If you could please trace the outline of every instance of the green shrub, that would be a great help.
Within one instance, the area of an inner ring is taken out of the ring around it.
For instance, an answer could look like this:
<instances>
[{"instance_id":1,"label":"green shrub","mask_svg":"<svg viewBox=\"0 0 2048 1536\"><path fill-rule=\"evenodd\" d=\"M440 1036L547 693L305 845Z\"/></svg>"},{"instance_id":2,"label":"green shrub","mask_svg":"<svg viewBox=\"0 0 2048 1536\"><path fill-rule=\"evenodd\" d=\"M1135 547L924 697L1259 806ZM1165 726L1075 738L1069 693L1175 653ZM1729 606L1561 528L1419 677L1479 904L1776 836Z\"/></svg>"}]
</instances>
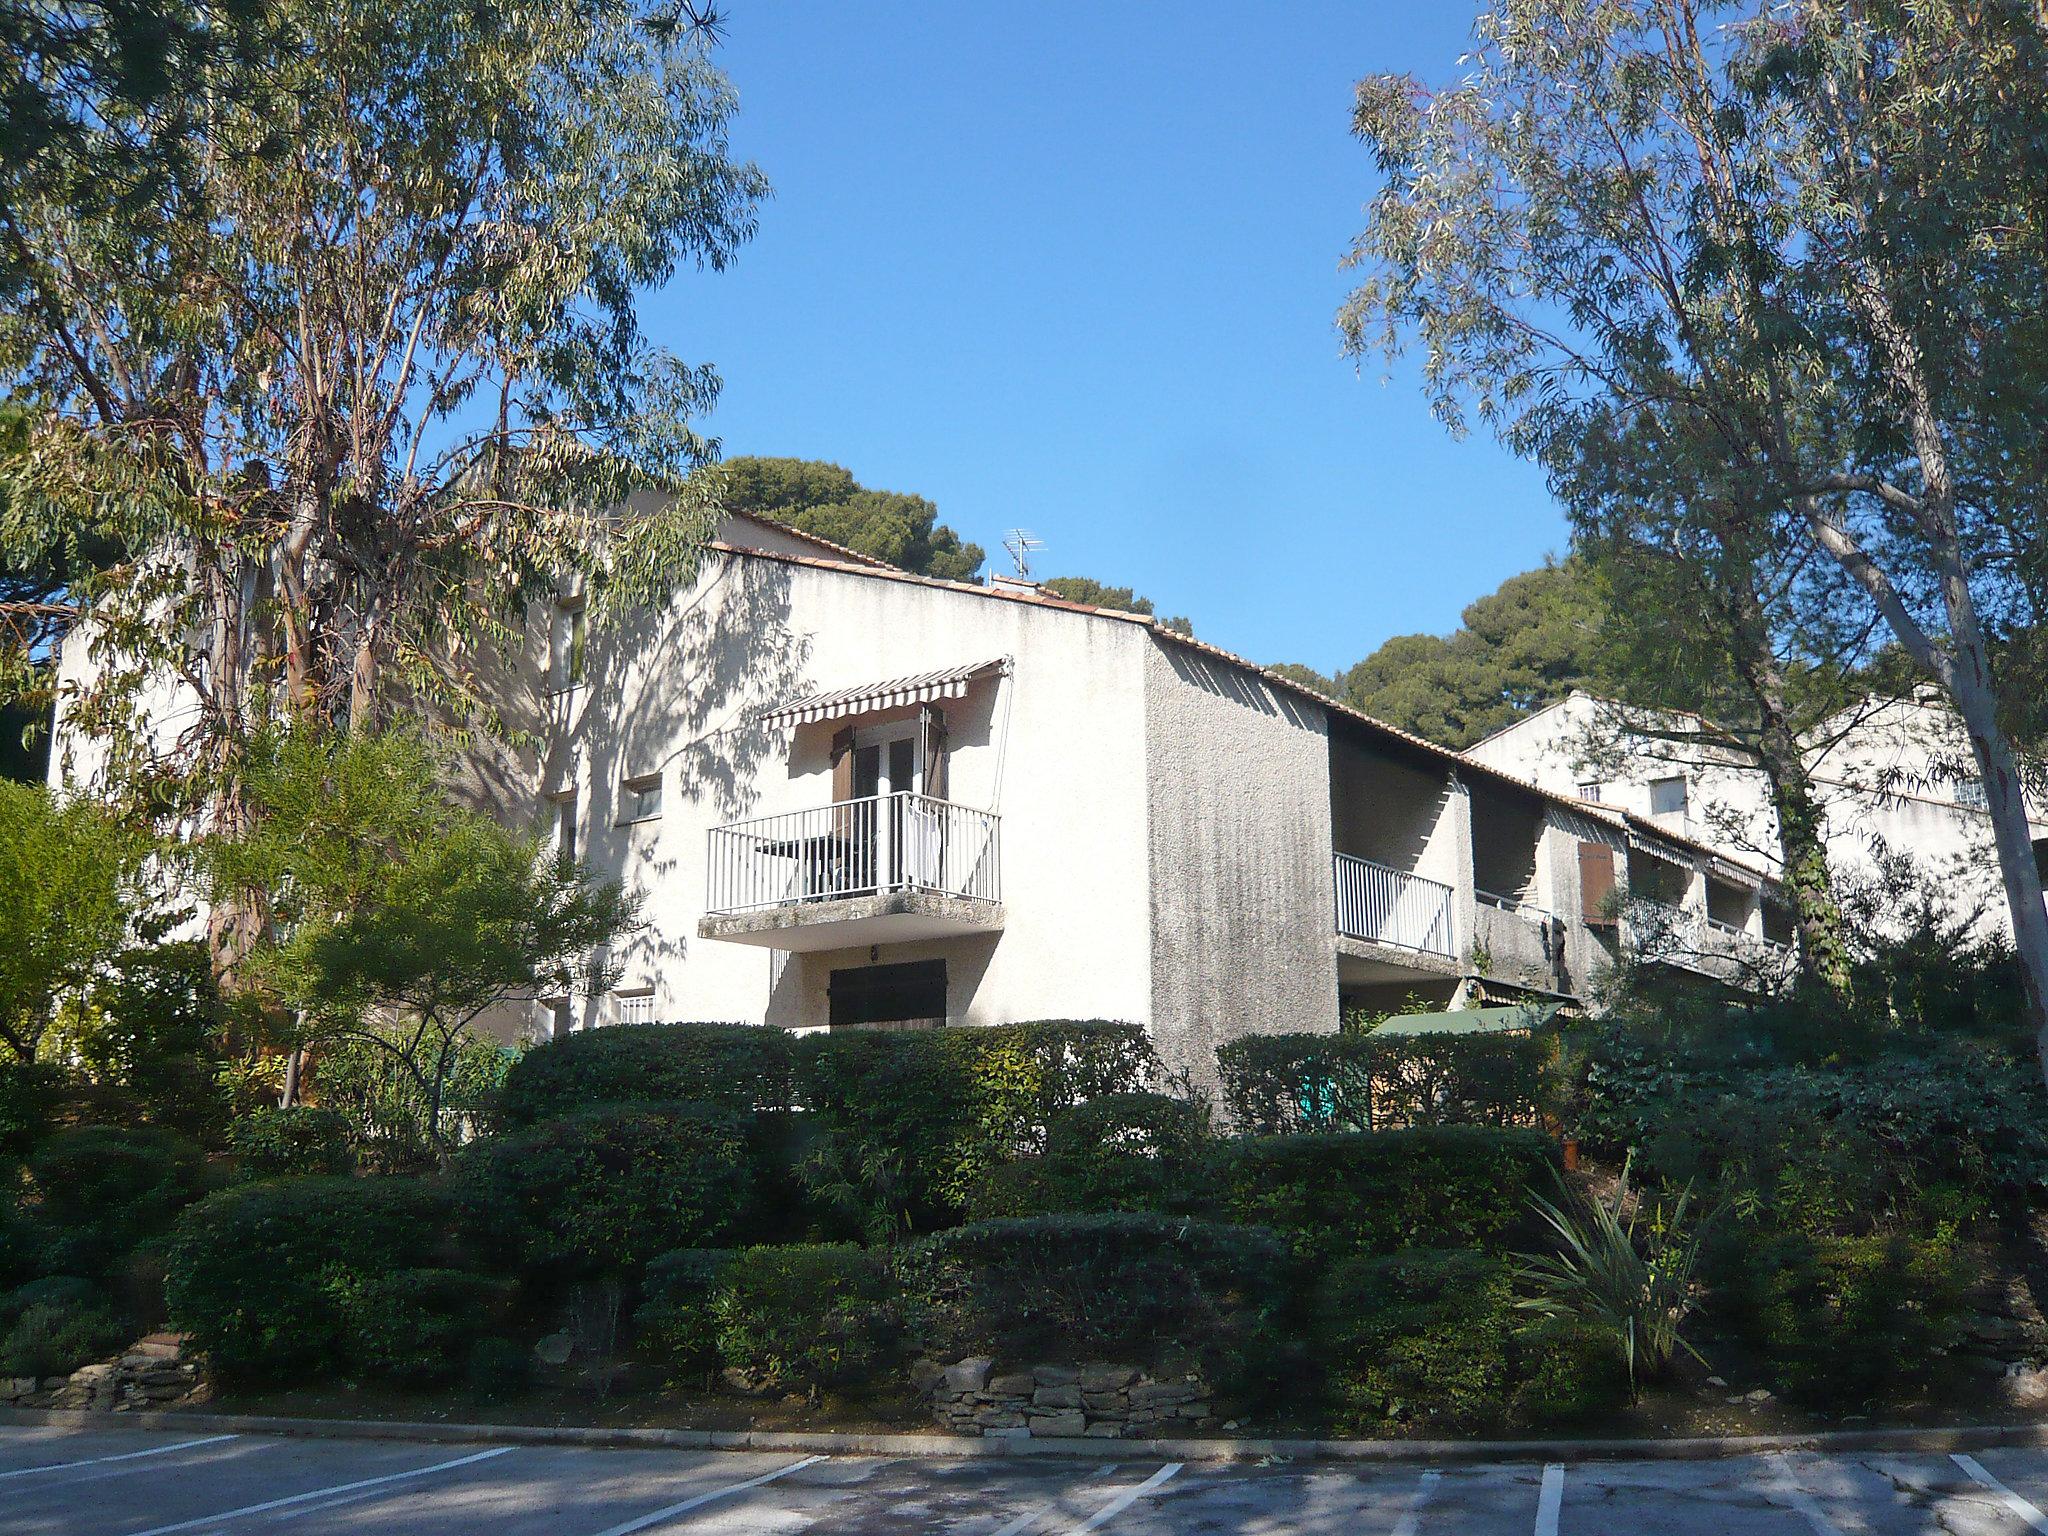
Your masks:
<instances>
[{"instance_id":1,"label":"green shrub","mask_svg":"<svg viewBox=\"0 0 2048 1536\"><path fill-rule=\"evenodd\" d=\"M1538 1132L1449 1126L1391 1132L1304 1134L1239 1139L1221 1144L1215 1164L1215 1197L1228 1217L1284 1232L1301 1257L1325 1260L1359 1254L1387 1254L1407 1247L1501 1248L1529 1225L1528 1197L1535 1188L1548 1186L1554 1146Z\"/></svg>"},{"instance_id":2,"label":"green shrub","mask_svg":"<svg viewBox=\"0 0 2048 1536\"><path fill-rule=\"evenodd\" d=\"M896 1268L918 1345L926 1353L946 1360L979 1353L1010 1361L1103 1360L1157 1368L1195 1361L1227 1392L1255 1389L1262 1374L1284 1368L1281 1319L1289 1278L1285 1244L1269 1230L1145 1214L1104 1214L983 1221L936 1235L901 1250Z\"/></svg>"},{"instance_id":3,"label":"green shrub","mask_svg":"<svg viewBox=\"0 0 2048 1536\"><path fill-rule=\"evenodd\" d=\"M1951 1349L1963 1339L1971 1280L1968 1264L1948 1233L1922 1238L1898 1234L1827 1238L1794 1233L1763 1239L1739 1254L1730 1268L1724 1295L1731 1320L1776 1371L1776 1384L1789 1397L1814 1403L1863 1404L1910 1395L1934 1381Z\"/></svg>"},{"instance_id":4,"label":"green shrub","mask_svg":"<svg viewBox=\"0 0 2048 1536\"><path fill-rule=\"evenodd\" d=\"M971 1203L977 1219L1047 1214L1122 1211L1193 1211L1205 1200L1204 1175L1209 1148L1206 1106L1161 1094L1129 1092L1092 1100L1056 1114L1048 1127L1045 1155L999 1165L981 1178Z\"/></svg>"},{"instance_id":5,"label":"green shrub","mask_svg":"<svg viewBox=\"0 0 2048 1536\"><path fill-rule=\"evenodd\" d=\"M689 1023L611 1026L577 1032L542 1043L523 1054L508 1074L497 1099L503 1123L516 1128L592 1107L640 1101L695 1102L740 1112L785 1110L792 1102L792 1037L780 1028L739 1024Z\"/></svg>"},{"instance_id":6,"label":"green shrub","mask_svg":"<svg viewBox=\"0 0 2048 1536\"><path fill-rule=\"evenodd\" d=\"M1570 1426L1611 1413L1630 1402L1630 1388L1626 1364L1610 1331L1576 1319L1549 1316L1528 1327L1514 1337L1511 1354L1514 1385L1509 1416L1519 1425L1539 1431L1552 1426Z\"/></svg>"},{"instance_id":7,"label":"green shrub","mask_svg":"<svg viewBox=\"0 0 2048 1536\"><path fill-rule=\"evenodd\" d=\"M343 1371L356 1359L350 1301L376 1278L398 1270L431 1267L441 1256L452 1224L450 1203L439 1188L414 1179L295 1178L240 1186L213 1195L183 1213L169 1244L168 1302L173 1322L191 1332L216 1371L229 1380L276 1379L295 1372L318 1376Z\"/></svg>"},{"instance_id":8,"label":"green shrub","mask_svg":"<svg viewBox=\"0 0 2048 1536\"><path fill-rule=\"evenodd\" d=\"M901 1329L888 1272L873 1253L849 1244L754 1247L734 1254L711 1290L710 1309L719 1360L760 1386L804 1390L871 1382L881 1376Z\"/></svg>"},{"instance_id":9,"label":"green shrub","mask_svg":"<svg viewBox=\"0 0 2048 1536\"><path fill-rule=\"evenodd\" d=\"M814 1194L851 1226L881 1236L932 1229L959 1220L980 1180L1001 1162L1044 1152L1050 1125L1059 1112L1082 1102L1142 1090L1158 1070L1155 1053L1142 1026L1102 1021L1043 1021L1003 1026L911 1031L852 1031L807 1037L797 1042L797 1097L818 1123L819 1137L804 1172Z\"/></svg>"},{"instance_id":10,"label":"green shrub","mask_svg":"<svg viewBox=\"0 0 2048 1536\"><path fill-rule=\"evenodd\" d=\"M15 1165L48 1134L62 1096L63 1077L60 1071L46 1063L0 1060L0 1188L11 1187Z\"/></svg>"},{"instance_id":11,"label":"green shrub","mask_svg":"<svg viewBox=\"0 0 2048 1536\"><path fill-rule=\"evenodd\" d=\"M308 1107L280 1108L265 1106L238 1119L228 1132L228 1149L236 1157L242 1178L254 1180L290 1176L347 1175L354 1167L348 1143L348 1121L335 1110Z\"/></svg>"},{"instance_id":12,"label":"green shrub","mask_svg":"<svg viewBox=\"0 0 2048 1536\"><path fill-rule=\"evenodd\" d=\"M683 1104L633 1104L592 1109L544 1121L513 1134L490 1137L464 1150L457 1160L458 1189L477 1229L512 1245L525 1263L569 1274L620 1274L635 1270L657 1254L718 1239L734 1228L748 1208L754 1190L744 1120L714 1107Z\"/></svg>"},{"instance_id":13,"label":"green shrub","mask_svg":"<svg viewBox=\"0 0 2048 1536\"><path fill-rule=\"evenodd\" d=\"M178 1131L212 1147L230 1123L237 1106L221 1072L228 1013L215 980L207 944L194 940L134 948L114 958L106 973L61 1008L47 1047L70 1068L76 1092L93 1108L94 1118L120 1124L143 1122Z\"/></svg>"},{"instance_id":14,"label":"green shrub","mask_svg":"<svg viewBox=\"0 0 2048 1536\"><path fill-rule=\"evenodd\" d=\"M463 1386L471 1395L487 1399L498 1399L516 1396L527 1388L531 1380L533 1355L530 1347L517 1339L487 1335L473 1341L464 1366Z\"/></svg>"},{"instance_id":15,"label":"green shrub","mask_svg":"<svg viewBox=\"0 0 2048 1536\"><path fill-rule=\"evenodd\" d=\"M509 1281L443 1268L414 1268L356 1277L341 1291L351 1368L366 1376L416 1384L446 1382L465 1368L473 1347L504 1318L512 1289Z\"/></svg>"},{"instance_id":16,"label":"green shrub","mask_svg":"<svg viewBox=\"0 0 2048 1536\"><path fill-rule=\"evenodd\" d=\"M204 1193L208 1174L202 1152L184 1137L162 1129L88 1126L58 1131L32 1153L28 1165L32 1191L31 1227L45 1271L100 1276L114 1273L137 1246L167 1232L180 1211Z\"/></svg>"},{"instance_id":17,"label":"green shrub","mask_svg":"<svg viewBox=\"0 0 2048 1536\"><path fill-rule=\"evenodd\" d=\"M1714 1181L1742 1208L1771 1212L1774 1223L1822 1234L1868 1232L1896 1224L1924 1225L2048 1191L2048 1100L2037 1065L1964 1043L1941 1042L1916 1055L1890 1055L1867 1062L1781 1064L1768 1057L1695 1066L1682 1049L1664 1057L1660 1037L1614 1027L1601 1032L1588 1050L1582 1137L1590 1149L1617 1155L1635 1147L1639 1168L1667 1181Z\"/></svg>"},{"instance_id":18,"label":"green shrub","mask_svg":"<svg viewBox=\"0 0 2048 1536\"><path fill-rule=\"evenodd\" d=\"M434 1113L430 1095L387 1047L365 1038L351 1037L330 1042L315 1054L311 1089L320 1106L344 1117L351 1149L360 1165L383 1172L424 1171L435 1167L438 1160L430 1125ZM488 1039L467 1035L460 1040L445 1084L440 1112L444 1142L460 1142L489 1130L495 1103L518 1054Z\"/></svg>"},{"instance_id":19,"label":"green shrub","mask_svg":"<svg viewBox=\"0 0 2048 1536\"><path fill-rule=\"evenodd\" d=\"M679 1249L659 1256L648 1264L642 1287L642 1301L633 1318L634 1333L642 1349L679 1373L709 1373L719 1366L717 1327L711 1308L717 1286L734 1257L734 1249Z\"/></svg>"},{"instance_id":20,"label":"green shrub","mask_svg":"<svg viewBox=\"0 0 2048 1536\"><path fill-rule=\"evenodd\" d=\"M1343 1432L1370 1432L1393 1426L1449 1430L1482 1427L1499 1421L1507 1409L1510 1381L1509 1347L1516 1321L1508 1268L1500 1261L1470 1250L1407 1249L1393 1255L1348 1259L1331 1268L1318 1293L1316 1335L1325 1369L1333 1421Z\"/></svg>"},{"instance_id":21,"label":"green shrub","mask_svg":"<svg viewBox=\"0 0 2048 1536\"><path fill-rule=\"evenodd\" d=\"M1556 1039L1550 1033L1504 1032L1244 1035L1217 1048L1223 1101L1232 1126L1246 1134L1379 1130L1436 1125L1533 1125L1556 1097Z\"/></svg>"},{"instance_id":22,"label":"green shrub","mask_svg":"<svg viewBox=\"0 0 2048 1536\"><path fill-rule=\"evenodd\" d=\"M43 1377L66 1375L84 1365L105 1359L132 1338L130 1331L109 1306L39 1301L21 1310L0 1338L0 1376Z\"/></svg>"}]
</instances>

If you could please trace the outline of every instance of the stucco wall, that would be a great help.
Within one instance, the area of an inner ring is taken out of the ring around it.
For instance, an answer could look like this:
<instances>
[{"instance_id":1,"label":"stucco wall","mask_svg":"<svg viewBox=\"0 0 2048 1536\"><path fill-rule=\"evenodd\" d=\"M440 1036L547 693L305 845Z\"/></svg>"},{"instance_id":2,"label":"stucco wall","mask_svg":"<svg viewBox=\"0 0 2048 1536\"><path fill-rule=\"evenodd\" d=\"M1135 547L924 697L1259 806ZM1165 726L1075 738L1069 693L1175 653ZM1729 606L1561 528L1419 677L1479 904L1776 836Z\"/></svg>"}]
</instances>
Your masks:
<instances>
[{"instance_id":1,"label":"stucco wall","mask_svg":"<svg viewBox=\"0 0 2048 1536\"><path fill-rule=\"evenodd\" d=\"M1154 1033L1168 1062L1212 1084L1214 1045L1237 1034L1334 1029L1338 1019L1327 720L1321 708L1270 686L1252 674L1163 639L1151 642L1145 668L1150 832L1151 990Z\"/></svg>"},{"instance_id":2,"label":"stucco wall","mask_svg":"<svg viewBox=\"0 0 2048 1536\"><path fill-rule=\"evenodd\" d=\"M560 711L562 733L546 776L546 788L578 787L587 861L643 894L647 927L621 948L622 988L652 986L658 1018L766 1020L807 1028L825 1023L825 982L835 966L939 957L949 960L949 1017L974 1024L1068 1015L1149 1020L1145 824L1144 627L925 585L756 557L712 556L698 586L659 617L590 638L586 683ZM706 898L707 832L716 825L831 803L830 723L770 730L752 722L761 707L819 691L1011 656L1012 676L978 681L965 698L944 703L949 732L948 800L1001 814L1003 934L797 954L696 937ZM664 815L656 822L615 826L621 778L658 771L664 775Z\"/></svg>"}]
</instances>

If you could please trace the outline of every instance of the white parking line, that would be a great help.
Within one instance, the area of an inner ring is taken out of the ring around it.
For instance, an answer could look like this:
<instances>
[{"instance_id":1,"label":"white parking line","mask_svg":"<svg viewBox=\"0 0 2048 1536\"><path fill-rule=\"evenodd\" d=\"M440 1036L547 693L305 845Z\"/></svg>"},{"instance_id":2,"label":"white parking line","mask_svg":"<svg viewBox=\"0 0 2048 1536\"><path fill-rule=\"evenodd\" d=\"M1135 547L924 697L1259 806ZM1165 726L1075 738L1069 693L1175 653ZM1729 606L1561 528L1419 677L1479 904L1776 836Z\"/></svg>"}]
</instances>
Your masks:
<instances>
[{"instance_id":1,"label":"white parking line","mask_svg":"<svg viewBox=\"0 0 2048 1536\"><path fill-rule=\"evenodd\" d=\"M757 1477L713 1490L611 1527L597 1536L627 1536L717 1500L766 1484L803 1468L828 1459L825 1455L812 1455Z\"/></svg>"},{"instance_id":2,"label":"white parking line","mask_svg":"<svg viewBox=\"0 0 2048 1536\"><path fill-rule=\"evenodd\" d=\"M168 1536L172 1533L210 1526L250 1515L330 1497L337 1494L408 1480L506 1455L514 1447L497 1447L432 1465L309 1491L137 1532L133 1536Z\"/></svg>"},{"instance_id":3,"label":"white parking line","mask_svg":"<svg viewBox=\"0 0 2048 1536\"><path fill-rule=\"evenodd\" d=\"M1535 1536L1558 1536L1565 1471L1563 1464L1550 1464L1544 1469L1534 1530Z\"/></svg>"},{"instance_id":4,"label":"white parking line","mask_svg":"<svg viewBox=\"0 0 2048 1536\"><path fill-rule=\"evenodd\" d=\"M1998 1495L2010 1510L2037 1532L2048 1533L2048 1519L2038 1507L2014 1491L1990 1473L1972 1457L1961 1453L1955 1453L1950 1457L1967 1475L1984 1487Z\"/></svg>"},{"instance_id":5,"label":"white parking line","mask_svg":"<svg viewBox=\"0 0 2048 1536\"><path fill-rule=\"evenodd\" d=\"M1115 1496L1092 1516L1072 1531L1071 1536L1084 1536L1088 1532L1098 1529L1141 1497L1166 1483L1182 1469L1184 1464L1172 1463L1164 1466L1143 1482Z\"/></svg>"},{"instance_id":6,"label":"white parking line","mask_svg":"<svg viewBox=\"0 0 2048 1536\"><path fill-rule=\"evenodd\" d=\"M1097 1468L1090 1478L1052 1499L1046 1500L1026 1510L990 1534L990 1536L1017 1536L1056 1508L1063 1498L1077 1489L1088 1487L1089 1483L1111 1475L1116 1469L1116 1464L1106 1464Z\"/></svg>"},{"instance_id":7,"label":"white parking line","mask_svg":"<svg viewBox=\"0 0 2048 1536\"><path fill-rule=\"evenodd\" d=\"M1430 1500L1441 1477L1440 1472L1429 1470L1422 1473L1417 1487L1392 1531L1391 1536L1418 1536L1421 1513Z\"/></svg>"},{"instance_id":8,"label":"white parking line","mask_svg":"<svg viewBox=\"0 0 2048 1536\"><path fill-rule=\"evenodd\" d=\"M222 1434L144 1450L35 1466L0 1472L0 1480L85 1466L156 1456L239 1438L234 1434Z\"/></svg>"},{"instance_id":9,"label":"white parking line","mask_svg":"<svg viewBox=\"0 0 2048 1536\"><path fill-rule=\"evenodd\" d=\"M1828 1519L1817 1503L1798 1483L1785 1453L1773 1453L1769 1459L1776 1474L1773 1491L1778 1499L1804 1518L1816 1536L1843 1536L1841 1529Z\"/></svg>"}]
</instances>

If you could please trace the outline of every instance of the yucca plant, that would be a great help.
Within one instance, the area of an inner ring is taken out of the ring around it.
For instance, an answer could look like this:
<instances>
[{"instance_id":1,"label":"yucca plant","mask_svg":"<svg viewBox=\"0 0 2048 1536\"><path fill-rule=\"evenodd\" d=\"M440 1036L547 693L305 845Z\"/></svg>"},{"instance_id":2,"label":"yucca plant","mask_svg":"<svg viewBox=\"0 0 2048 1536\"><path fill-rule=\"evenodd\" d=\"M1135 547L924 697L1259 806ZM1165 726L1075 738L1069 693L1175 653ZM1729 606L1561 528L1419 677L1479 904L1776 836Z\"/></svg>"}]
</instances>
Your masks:
<instances>
[{"instance_id":1,"label":"yucca plant","mask_svg":"<svg viewBox=\"0 0 2048 1536\"><path fill-rule=\"evenodd\" d=\"M1693 1223L1693 1190L1689 1183L1667 1209L1661 1201L1648 1207L1631 1198L1629 1164L1625 1162L1618 1188L1605 1198L1574 1194L1559 1175L1559 1201L1531 1195L1530 1203L1559 1241L1555 1254L1518 1255L1516 1276L1533 1294L1517 1304L1526 1310L1589 1324L1612 1333L1626 1361L1631 1401L1639 1400L1642 1382L1662 1376L1680 1348L1705 1362L1680 1331L1699 1303L1696 1276L1701 1247L1700 1224Z\"/></svg>"}]
</instances>

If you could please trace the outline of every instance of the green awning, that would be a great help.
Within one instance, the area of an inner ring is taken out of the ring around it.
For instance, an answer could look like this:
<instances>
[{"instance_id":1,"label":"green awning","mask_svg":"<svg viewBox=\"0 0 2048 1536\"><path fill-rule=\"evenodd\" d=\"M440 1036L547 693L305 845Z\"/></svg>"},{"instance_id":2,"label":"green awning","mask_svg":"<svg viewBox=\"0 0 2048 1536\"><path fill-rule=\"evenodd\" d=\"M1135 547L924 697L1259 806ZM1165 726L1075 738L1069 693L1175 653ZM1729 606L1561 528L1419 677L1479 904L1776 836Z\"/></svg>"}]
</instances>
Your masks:
<instances>
[{"instance_id":1,"label":"green awning","mask_svg":"<svg viewBox=\"0 0 2048 1536\"><path fill-rule=\"evenodd\" d=\"M1561 1005L1550 1001L1532 1001L1514 1006L1491 1006L1451 1011L1421 1012L1390 1017L1379 1025L1375 1033L1396 1034L1446 1033L1451 1034L1531 1030L1548 1023L1560 1013Z\"/></svg>"}]
</instances>

